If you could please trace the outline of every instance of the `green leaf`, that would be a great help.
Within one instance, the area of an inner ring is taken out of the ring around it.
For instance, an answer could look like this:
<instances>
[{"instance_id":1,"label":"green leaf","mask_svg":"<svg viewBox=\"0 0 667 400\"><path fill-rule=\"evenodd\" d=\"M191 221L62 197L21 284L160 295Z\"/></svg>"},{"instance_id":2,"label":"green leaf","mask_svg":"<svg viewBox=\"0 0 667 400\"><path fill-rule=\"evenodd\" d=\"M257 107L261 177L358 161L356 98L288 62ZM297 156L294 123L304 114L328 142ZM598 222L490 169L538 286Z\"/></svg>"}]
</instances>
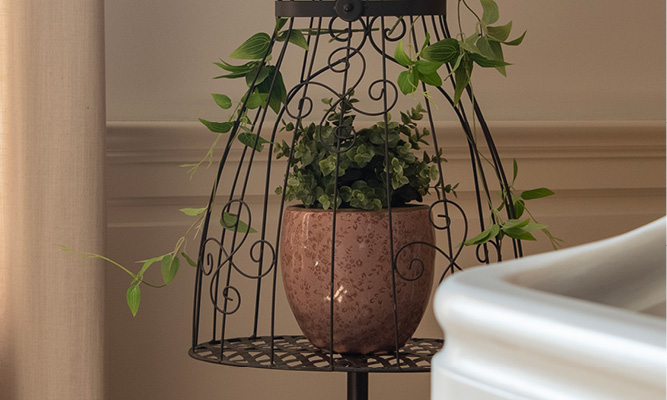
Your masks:
<instances>
[{"instance_id":1,"label":"green leaf","mask_svg":"<svg viewBox=\"0 0 667 400\"><path fill-rule=\"evenodd\" d=\"M232 107L232 103L229 97L223 94L212 94L212 96L217 105L224 109L228 109Z\"/></svg>"},{"instance_id":2,"label":"green leaf","mask_svg":"<svg viewBox=\"0 0 667 400\"><path fill-rule=\"evenodd\" d=\"M186 261L190 266L195 267L197 266L197 263L192 259L184 252L181 252L181 254Z\"/></svg>"},{"instance_id":3,"label":"green leaf","mask_svg":"<svg viewBox=\"0 0 667 400\"><path fill-rule=\"evenodd\" d=\"M526 31L524 31L522 35L519 37L511 41L503 43L510 46L517 46L521 44L526 34Z\"/></svg>"},{"instance_id":4,"label":"green leaf","mask_svg":"<svg viewBox=\"0 0 667 400\"><path fill-rule=\"evenodd\" d=\"M248 96L248 99L246 103L246 108L251 110L254 109L261 107L265 105L268 94L266 93L253 93Z\"/></svg>"},{"instance_id":5,"label":"green leaf","mask_svg":"<svg viewBox=\"0 0 667 400\"><path fill-rule=\"evenodd\" d=\"M284 26L289 19L290 18L283 17L279 17L281 18L276 18L276 24L274 29L276 33L277 32L281 30Z\"/></svg>"},{"instance_id":6,"label":"green leaf","mask_svg":"<svg viewBox=\"0 0 667 400\"><path fill-rule=\"evenodd\" d=\"M269 141L254 133L247 131L239 134L238 136L238 140L250 148L255 148L260 153L263 149L265 143L270 143Z\"/></svg>"},{"instance_id":7,"label":"green leaf","mask_svg":"<svg viewBox=\"0 0 667 400\"><path fill-rule=\"evenodd\" d=\"M230 131L234 124L233 122L214 122L206 120L199 118L199 121L207 127L211 132L218 133L226 133Z\"/></svg>"},{"instance_id":8,"label":"green leaf","mask_svg":"<svg viewBox=\"0 0 667 400\"><path fill-rule=\"evenodd\" d=\"M520 218L522 216L525 209L525 203L521 200L518 200L514 201L514 210L515 216L516 218Z\"/></svg>"},{"instance_id":9,"label":"green leaf","mask_svg":"<svg viewBox=\"0 0 667 400\"><path fill-rule=\"evenodd\" d=\"M437 71L443 64L439 62L434 62L423 60L417 60L415 64L417 69L420 74L427 74L425 75L431 74Z\"/></svg>"},{"instance_id":10,"label":"green leaf","mask_svg":"<svg viewBox=\"0 0 667 400\"><path fill-rule=\"evenodd\" d=\"M455 88L454 105L458 104L461 95L469 83L472 69L472 60L465 58L463 61L455 71L454 75L455 79Z\"/></svg>"},{"instance_id":11,"label":"green leaf","mask_svg":"<svg viewBox=\"0 0 667 400\"><path fill-rule=\"evenodd\" d=\"M256 233L257 231L244 222L239 220L237 216L229 213L225 211L221 219L221 224L223 228L228 230L235 231L241 233L245 233L247 232L252 233Z\"/></svg>"},{"instance_id":12,"label":"green leaf","mask_svg":"<svg viewBox=\"0 0 667 400\"><path fill-rule=\"evenodd\" d=\"M126 300L131 312L133 316L136 316L139 307L141 294L140 293L140 289L138 284L132 284L128 289L126 293Z\"/></svg>"},{"instance_id":13,"label":"green leaf","mask_svg":"<svg viewBox=\"0 0 667 400\"><path fill-rule=\"evenodd\" d=\"M505 25L496 27L492 26L487 26L487 31L489 40L500 42L504 42L508 38L512 28L512 21L511 21Z\"/></svg>"},{"instance_id":14,"label":"green leaf","mask_svg":"<svg viewBox=\"0 0 667 400\"><path fill-rule=\"evenodd\" d=\"M414 73L410 71L402 71L399 75L397 82L400 89L403 94L408 94L412 93L416 90L418 81Z\"/></svg>"},{"instance_id":15,"label":"green leaf","mask_svg":"<svg viewBox=\"0 0 667 400\"><path fill-rule=\"evenodd\" d=\"M532 223L530 223L526 225L525 224L524 229L527 231L543 230L547 228L547 226L542 224Z\"/></svg>"},{"instance_id":16,"label":"green leaf","mask_svg":"<svg viewBox=\"0 0 667 400\"><path fill-rule=\"evenodd\" d=\"M501 67L509 65L512 65L508 63L503 61L501 61L488 59L480 54L474 53L470 53L469 55L472 61L473 61L482 67L486 68L493 67Z\"/></svg>"},{"instance_id":17,"label":"green leaf","mask_svg":"<svg viewBox=\"0 0 667 400\"><path fill-rule=\"evenodd\" d=\"M479 34L476 33L470 36L469 36L463 40L458 42L461 49L465 50L469 53L474 53L481 54L480 50L479 50L475 44L479 38Z\"/></svg>"},{"instance_id":18,"label":"green leaf","mask_svg":"<svg viewBox=\"0 0 667 400\"><path fill-rule=\"evenodd\" d=\"M256 87L267 78L269 74L269 70L266 66L262 67L258 66L254 69L249 71L245 76L247 86L250 88L254 81ZM259 68L259 76L257 74ZM256 75L258 77L255 79Z\"/></svg>"},{"instance_id":19,"label":"green leaf","mask_svg":"<svg viewBox=\"0 0 667 400\"><path fill-rule=\"evenodd\" d=\"M185 208L178 210L189 216L197 216L203 214L208 208L209 207L206 207L202 208Z\"/></svg>"},{"instance_id":20,"label":"green leaf","mask_svg":"<svg viewBox=\"0 0 667 400\"><path fill-rule=\"evenodd\" d=\"M427 31L426 36L424 42L419 52L418 56L420 56L424 49L429 45L430 41L430 35Z\"/></svg>"},{"instance_id":21,"label":"green leaf","mask_svg":"<svg viewBox=\"0 0 667 400\"><path fill-rule=\"evenodd\" d=\"M500 227L496 224L493 225L475 237L465 241L463 245L476 245L484 243L489 241L496 237L500 231Z\"/></svg>"},{"instance_id":22,"label":"green leaf","mask_svg":"<svg viewBox=\"0 0 667 400\"><path fill-rule=\"evenodd\" d=\"M530 221L530 219L526 219L522 221L518 219L509 219L504 223L502 227L503 231L507 229L510 229L521 228L527 225Z\"/></svg>"},{"instance_id":23,"label":"green leaf","mask_svg":"<svg viewBox=\"0 0 667 400\"><path fill-rule=\"evenodd\" d=\"M499 18L499 12L497 4L492 0L480 0L483 8L483 13L482 20L488 25L496 22Z\"/></svg>"},{"instance_id":24,"label":"green leaf","mask_svg":"<svg viewBox=\"0 0 667 400\"><path fill-rule=\"evenodd\" d=\"M425 74L419 73L418 77L421 81L429 85L433 86L438 87L442 86L442 80L437 71L429 74Z\"/></svg>"},{"instance_id":25,"label":"green leaf","mask_svg":"<svg viewBox=\"0 0 667 400\"><path fill-rule=\"evenodd\" d=\"M516 160L517 159L513 159L513 174L512 185L513 185L518 175L518 164Z\"/></svg>"},{"instance_id":26,"label":"green leaf","mask_svg":"<svg viewBox=\"0 0 667 400\"><path fill-rule=\"evenodd\" d=\"M539 189L535 189L522 192L520 196L521 196L522 199L527 200L542 198L550 196L555 194L554 192L546 188L537 188Z\"/></svg>"},{"instance_id":27,"label":"green leaf","mask_svg":"<svg viewBox=\"0 0 667 400\"><path fill-rule=\"evenodd\" d=\"M149 259L147 260L143 260L144 263L142 267L138 273L137 273L135 281L137 284L141 282L143 280L143 276L149 267L156 262L160 261L166 256L170 254L171 253L167 253L167 254Z\"/></svg>"},{"instance_id":28,"label":"green leaf","mask_svg":"<svg viewBox=\"0 0 667 400\"><path fill-rule=\"evenodd\" d=\"M230 57L236 59L262 59L269 49L270 42L271 40L268 34L259 32L255 34L247 40L240 46L230 54Z\"/></svg>"},{"instance_id":29,"label":"green leaf","mask_svg":"<svg viewBox=\"0 0 667 400\"><path fill-rule=\"evenodd\" d=\"M253 61L239 66L230 64L224 61L225 60L220 60L220 62L214 62L215 65L227 71L235 74L238 73L242 75L253 69L257 64L259 62Z\"/></svg>"},{"instance_id":30,"label":"green leaf","mask_svg":"<svg viewBox=\"0 0 667 400\"><path fill-rule=\"evenodd\" d=\"M422 58L429 61L445 63L454 61L459 55L459 42L455 39L449 38L437 42L425 48L420 54Z\"/></svg>"},{"instance_id":31,"label":"green leaf","mask_svg":"<svg viewBox=\"0 0 667 400\"><path fill-rule=\"evenodd\" d=\"M494 41L490 41L486 38L482 37L478 39L476 44L478 49L483 56L491 60L504 61L504 57L500 43ZM504 69L501 72L505 76L504 67L499 67Z\"/></svg>"},{"instance_id":32,"label":"green leaf","mask_svg":"<svg viewBox=\"0 0 667 400\"><path fill-rule=\"evenodd\" d=\"M246 76L246 72L242 72L244 73L233 73L226 75L222 75L214 77L213 79L234 79Z\"/></svg>"},{"instance_id":33,"label":"green leaf","mask_svg":"<svg viewBox=\"0 0 667 400\"><path fill-rule=\"evenodd\" d=\"M269 74L263 82L257 86L257 91L260 93L267 93L271 90L271 96L269 100L269 105L273 111L277 114L280 112L281 104L285 103L286 95L286 90L282 76L282 74L273 66L268 66ZM275 83L272 91L270 86L274 80L275 75Z\"/></svg>"},{"instance_id":34,"label":"green leaf","mask_svg":"<svg viewBox=\"0 0 667 400\"><path fill-rule=\"evenodd\" d=\"M521 228L517 228L519 229L511 229L503 230L503 231L506 235L515 239L522 240L529 240L534 241L537 239L529 232L528 232Z\"/></svg>"},{"instance_id":35,"label":"green leaf","mask_svg":"<svg viewBox=\"0 0 667 400\"><path fill-rule=\"evenodd\" d=\"M153 263L159 261L160 261L167 255L171 254L172 253L167 253L167 254L151 258L152 259L141 260L137 262L142 263L140 262L148 263Z\"/></svg>"},{"instance_id":36,"label":"green leaf","mask_svg":"<svg viewBox=\"0 0 667 400\"><path fill-rule=\"evenodd\" d=\"M291 32L288 40L289 42L298 46L305 50L309 50L307 42L302 32L298 30L292 30Z\"/></svg>"},{"instance_id":37,"label":"green leaf","mask_svg":"<svg viewBox=\"0 0 667 400\"><path fill-rule=\"evenodd\" d=\"M164 256L161 263L162 269L162 273L163 279L165 284L169 284L173 279L177 273L180 266L180 261L177 256L173 256L171 254Z\"/></svg>"},{"instance_id":38,"label":"green leaf","mask_svg":"<svg viewBox=\"0 0 667 400\"><path fill-rule=\"evenodd\" d=\"M490 59L497 60L499 59L490 45L488 39L484 37L480 37L476 43L476 45L482 55Z\"/></svg>"},{"instance_id":39,"label":"green leaf","mask_svg":"<svg viewBox=\"0 0 667 400\"><path fill-rule=\"evenodd\" d=\"M407 55L404 51L403 48L403 40L401 39L398 43L396 48L395 50L394 57L399 64L403 66L408 67L414 64L414 63Z\"/></svg>"}]
</instances>

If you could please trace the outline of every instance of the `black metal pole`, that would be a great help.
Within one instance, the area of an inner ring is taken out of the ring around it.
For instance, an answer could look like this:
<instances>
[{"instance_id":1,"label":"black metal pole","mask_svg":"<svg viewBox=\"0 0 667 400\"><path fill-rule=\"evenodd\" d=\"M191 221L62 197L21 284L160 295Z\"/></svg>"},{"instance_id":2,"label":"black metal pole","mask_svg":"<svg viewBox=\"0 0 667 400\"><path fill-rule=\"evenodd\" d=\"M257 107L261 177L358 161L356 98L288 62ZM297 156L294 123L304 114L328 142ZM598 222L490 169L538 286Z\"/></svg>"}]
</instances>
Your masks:
<instances>
[{"instance_id":1,"label":"black metal pole","mask_svg":"<svg viewBox=\"0 0 667 400\"><path fill-rule=\"evenodd\" d=\"M368 400L368 372L347 372L347 400Z\"/></svg>"}]
</instances>

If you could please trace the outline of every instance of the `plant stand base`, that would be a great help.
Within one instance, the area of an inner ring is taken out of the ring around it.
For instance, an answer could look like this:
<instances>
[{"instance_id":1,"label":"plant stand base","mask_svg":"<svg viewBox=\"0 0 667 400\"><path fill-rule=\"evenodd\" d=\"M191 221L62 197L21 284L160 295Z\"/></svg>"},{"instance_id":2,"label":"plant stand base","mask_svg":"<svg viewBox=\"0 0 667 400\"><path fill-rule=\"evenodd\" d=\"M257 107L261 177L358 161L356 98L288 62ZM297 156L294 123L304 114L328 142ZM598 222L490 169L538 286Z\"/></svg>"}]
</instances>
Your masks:
<instances>
[{"instance_id":1,"label":"plant stand base","mask_svg":"<svg viewBox=\"0 0 667 400\"><path fill-rule=\"evenodd\" d=\"M368 372L347 372L347 400L368 400Z\"/></svg>"}]
</instances>

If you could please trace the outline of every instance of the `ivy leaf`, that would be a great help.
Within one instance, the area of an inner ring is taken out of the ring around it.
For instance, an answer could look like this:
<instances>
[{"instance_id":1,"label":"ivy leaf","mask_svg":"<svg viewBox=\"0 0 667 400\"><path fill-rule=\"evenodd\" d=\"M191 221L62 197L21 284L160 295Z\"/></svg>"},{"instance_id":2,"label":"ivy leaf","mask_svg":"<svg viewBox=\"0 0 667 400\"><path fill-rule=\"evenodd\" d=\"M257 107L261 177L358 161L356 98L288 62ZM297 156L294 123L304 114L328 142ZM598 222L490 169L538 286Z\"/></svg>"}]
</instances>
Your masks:
<instances>
[{"instance_id":1,"label":"ivy leaf","mask_svg":"<svg viewBox=\"0 0 667 400\"><path fill-rule=\"evenodd\" d=\"M459 42L455 39L449 38L437 42L425 48L420 54L423 59L435 62L446 63L454 61L459 55Z\"/></svg>"},{"instance_id":2,"label":"ivy leaf","mask_svg":"<svg viewBox=\"0 0 667 400\"><path fill-rule=\"evenodd\" d=\"M425 75L431 74L437 71L443 64L439 62L434 62L423 60L417 60L415 64L417 69L420 74L427 74Z\"/></svg>"},{"instance_id":3,"label":"ivy leaf","mask_svg":"<svg viewBox=\"0 0 667 400\"><path fill-rule=\"evenodd\" d=\"M254 81L256 87L267 78L269 74L269 70L266 66L261 68L259 65L257 67L251 70L245 74L246 83L248 87L251 87ZM259 70L259 75L257 74ZM255 79L256 75L258 77Z\"/></svg>"},{"instance_id":4,"label":"ivy leaf","mask_svg":"<svg viewBox=\"0 0 667 400\"><path fill-rule=\"evenodd\" d=\"M483 8L483 13L482 20L488 25L496 22L499 18L499 12L498 7L494 0L480 0Z\"/></svg>"},{"instance_id":5,"label":"ivy leaf","mask_svg":"<svg viewBox=\"0 0 667 400\"><path fill-rule=\"evenodd\" d=\"M302 32L298 30L293 30L290 32L288 31L283 31L276 39L277 41L282 42L286 40L288 32L289 32L289 36L288 41L293 44L297 45L305 50L309 50L307 42Z\"/></svg>"},{"instance_id":6,"label":"ivy leaf","mask_svg":"<svg viewBox=\"0 0 667 400\"><path fill-rule=\"evenodd\" d=\"M212 96L215 102L223 109L227 109L231 108L232 104L232 103L229 97L223 94L212 94Z\"/></svg>"},{"instance_id":7,"label":"ivy leaf","mask_svg":"<svg viewBox=\"0 0 667 400\"><path fill-rule=\"evenodd\" d=\"M555 194L554 192L546 188L540 188L531 190L525 191L523 191L520 195L522 199L527 200L542 198L550 196Z\"/></svg>"},{"instance_id":8,"label":"ivy leaf","mask_svg":"<svg viewBox=\"0 0 667 400\"><path fill-rule=\"evenodd\" d=\"M419 52L418 56L421 55L421 54L425 48L429 45L430 41L430 35L427 31L426 36L424 42Z\"/></svg>"},{"instance_id":9,"label":"ivy leaf","mask_svg":"<svg viewBox=\"0 0 667 400\"><path fill-rule=\"evenodd\" d=\"M518 164L516 160L517 159L513 159L513 174L512 185L513 185L518 175Z\"/></svg>"},{"instance_id":10,"label":"ivy leaf","mask_svg":"<svg viewBox=\"0 0 667 400\"><path fill-rule=\"evenodd\" d=\"M474 53L470 53L470 59L482 67L486 68L493 67L503 67L512 64L502 61L489 59L484 56L480 54Z\"/></svg>"},{"instance_id":11,"label":"ivy leaf","mask_svg":"<svg viewBox=\"0 0 667 400\"><path fill-rule=\"evenodd\" d=\"M246 76L246 72L240 73L231 73L226 75L222 75L214 77L213 79L234 79Z\"/></svg>"},{"instance_id":12,"label":"ivy leaf","mask_svg":"<svg viewBox=\"0 0 667 400\"><path fill-rule=\"evenodd\" d=\"M437 71L429 74L425 74L421 73L418 74L418 78L423 82L429 85L433 86L438 87L442 86L442 80Z\"/></svg>"},{"instance_id":13,"label":"ivy leaf","mask_svg":"<svg viewBox=\"0 0 667 400\"><path fill-rule=\"evenodd\" d=\"M228 56L235 59L262 59L269 49L269 47L271 40L268 34L261 32L253 35L235 50Z\"/></svg>"},{"instance_id":14,"label":"ivy leaf","mask_svg":"<svg viewBox=\"0 0 667 400\"><path fill-rule=\"evenodd\" d=\"M280 72L276 70L275 66L268 66L269 74L265 80L261 84L257 85L257 92L268 94L270 90L271 94L269 101L269 105L273 111L277 114L280 112L281 104L285 102L286 96L286 90L282 76ZM271 85L274 81L275 76L275 82L271 91Z\"/></svg>"},{"instance_id":15,"label":"ivy leaf","mask_svg":"<svg viewBox=\"0 0 667 400\"><path fill-rule=\"evenodd\" d=\"M485 37L480 37L477 42L476 45L482 55L487 58L493 60L504 61L504 57L503 55L501 46L499 42L490 41Z\"/></svg>"},{"instance_id":16,"label":"ivy leaf","mask_svg":"<svg viewBox=\"0 0 667 400\"><path fill-rule=\"evenodd\" d=\"M159 261L160 261L167 255L171 254L172 253L167 253L167 254L159 256L149 259L139 261L137 262L152 263Z\"/></svg>"},{"instance_id":17,"label":"ivy leaf","mask_svg":"<svg viewBox=\"0 0 667 400\"><path fill-rule=\"evenodd\" d=\"M244 64L239 66L230 64L224 61L225 60L220 60L220 62L214 62L215 65L219 67L228 72L244 74L255 67L258 62L254 61Z\"/></svg>"},{"instance_id":18,"label":"ivy leaf","mask_svg":"<svg viewBox=\"0 0 667 400\"><path fill-rule=\"evenodd\" d=\"M246 104L246 108L251 110L254 109L261 107L265 105L268 94L266 93L253 93L248 96L248 98Z\"/></svg>"},{"instance_id":19,"label":"ivy leaf","mask_svg":"<svg viewBox=\"0 0 667 400\"><path fill-rule=\"evenodd\" d=\"M141 294L140 293L140 289L138 284L132 284L128 289L126 293L126 300L131 312L133 316L136 316L139 307Z\"/></svg>"},{"instance_id":20,"label":"ivy leaf","mask_svg":"<svg viewBox=\"0 0 667 400\"><path fill-rule=\"evenodd\" d=\"M394 57L399 64L406 67L409 67L415 63L407 56L403 49L403 40L401 39L398 43L394 53Z\"/></svg>"},{"instance_id":21,"label":"ivy leaf","mask_svg":"<svg viewBox=\"0 0 667 400\"><path fill-rule=\"evenodd\" d=\"M221 219L221 224L223 228L228 230L235 231L241 233L245 233L247 232L252 233L256 233L257 231L244 222L239 220L237 216L229 213L228 212L224 212Z\"/></svg>"},{"instance_id":22,"label":"ivy leaf","mask_svg":"<svg viewBox=\"0 0 667 400\"><path fill-rule=\"evenodd\" d=\"M252 149L255 148L260 153L263 149L265 143L269 143L271 142L252 132L247 131L239 134L238 136L238 140L247 146Z\"/></svg>"},{"instance_id":23,"label":"ivy leaf","mask_svg":"<svg viewBox=\"0 0 667 400\"><path fill-rule=\"evenodd\" d=\"M517 46L521 44L525 36L527 31L524 31L522 35L519 37L509 42L504 42L504 44L511 46Z\"/></svg>"},{"instance_id":24,"label":"ivy leaf","mask_svg":"<svg viewBox=\"0 0 667 400\"><path fill-rule=\"evenodd\" d=\"M161 264L163 280L165 284L169 284L173 279L177 273L180 266L180 261L178 257L170 254L163 257Z\"/></svg>"},{"instance_id":25,"label":"ivy leaf","mask_svg":"<svg viewBox=\"0 0 667 400\"><path fill-rule=\"evenodd\" d=\"M531 219L526 219L522 221L518 219L509 219L503 224L502 228L503 230L521 228L529 224L530 220Z\"/></svg>"},{"instance_id":26,"label":"ivy leaf","mask_svg":"<svg viewBox=\"0 0 667 400\"><path fill-rule=\"evenodd\" d=\"M525 209L525 203L521 200L515 200L513 206L514 204L514 210L515 216L516 218L520 218L522 216Z\"/></svg>"},{"instance_id":27,"label":"ivy leaf","mask_svg":"<svg viewBox=\"0 0 667 400\"><path fill-rule=\"evenodd\" d=\"M152 260L148 260L146 261L145 261L140 270L137 274L136 277L137 280L140 281L144 278L143 277L144 274L147 270L154 262Z\"/></svg>"},{"instance_id":28,"label":"ivy leaf","mask_svg":"<svg viewBox=\"0 0 667 400\"><path fill-rule=\"evenodd\" d=\"M503 233L507 234L506 235L515 239L522 240L528 240L535 241L536 239L531 233L523 229L519 228L517 229L503 229Z\"/></svg>"},{"instance_id":29,"label":"ivy leaf","mask_svg":"<svg viewBox=\"0 0 667 400\"><path fill-rule=\"evenodd\" d=\"M525 224L524 229L528 231L543 230L547 228L547 226L542 224L532 223L530 223L526 225Z\"/></svg>"},{"instance_id":30,"label":"ivy leaf","mask_svg":"<svg viewBox=\"0 0 667 400\"><path fill-rule=\"evenodd\" d=\"M493 224L493 225L475 237L465 241L464 244L468 246L472 245L476 245L485 243L491 240L497 236L500 232L500 228L498 224Z\"/></svg>"},{"instance_id":31,"label":"ivy leaf","mask_svg":"<svg viewBox=\"0 0 667 400\"><path fill-rule=\"evenodd\" d=\"M149 267L156 262L161 261L161 260L170 253L164 255L152 258L147 260L143 260L144 264L143 264L141 269L140 270L137 274L133 283L139 284L143 279L143 276Z\"/></svg>"},{"instance_id":32,"label":"ivy leaf","mask_svg":"<svg viewBox=\"0 0 667 400\"><path fill-rule=\"evenodd\" d=\"M186 261L190 266L195 267L197 266L197 263L188 256L185 252L181 252L181 254Z\"/></svg>"},{"instance_id":33,"label":"ivy leaf","mask_svg":"<svg viewBox=\"0 0 667 400\"><path fill-rule=\"evenodd\" d=\"M226 133L230 131L234 124L233 122L214 122L206 120L199 118L199 121L207 127L211 132L218 133Z\"/></svg>"},{"instance_id":34,"label":"ivy leaf","mask_svg":"<svg viewBox=\"0 0 667 400\"><path fill-rule=\"evenodd\" d=\"M402 71L399 75L397 82L400 89L403 94L408 94L412 93L416 90L418 81L416 75L411 71Z\"/></svg>"},{"instance_id":35,"label":"ivy leaf","mask_svg":"<svg viewBox=\"0 0 667 400\"><path fill-rule=\"evenodd\" d=\"M454 105L456 106L458 104L461 95L469 83L472 70L472 61L465 56L464 59L457 69L456 69L454 74L455 80L455 88Z\"/></svg>"},{"instance_id":36,"label":"ivy leaf","mask_svg":"<svg viewBox=\"0 0 667 400\"><path fill-rule=\"evenodd\" d=\"M203 214L208 208L209 207L206 207L202 208L185 208L178 210L189 216L197 216Z\"/></svg>"},{"instance_id":37,"label":"ivy leaf","mask_svg":"<svg viewBox=\"0 0 667 400\"><path fill-rule=\"evenodd\" d=\"M496 60L504 61L504 57L502 49L501 44L497 42L492 41L487 43L489 44L489 45L493 54L494 55ZM507 76L505 66L499 66L495 68L504 76Z\"/></svg>"},{"instance_id":38,"label":"ivy leaf","mask_svg":"<svg viewBox=\"0 0 667 400\"><path fill-rule=\"evenodd\" d=\"M281 18L276 18L275 32L277 32L281 30L284 26L289 19L290 18L283 17L279 17Z\"/></svg>"},{"instance_id":39,"label":"ivy leaf","mask_svg":"<svg viewBox=\"0 0 667 400\"><path fill-rule=\"evenodd\" d=\"M511 21L505 25L496 27L492 26L487 26L487 31L489 40L500 42L504 42L508 38L512 28L512 21Z\"/></svg>"}]
</instances>

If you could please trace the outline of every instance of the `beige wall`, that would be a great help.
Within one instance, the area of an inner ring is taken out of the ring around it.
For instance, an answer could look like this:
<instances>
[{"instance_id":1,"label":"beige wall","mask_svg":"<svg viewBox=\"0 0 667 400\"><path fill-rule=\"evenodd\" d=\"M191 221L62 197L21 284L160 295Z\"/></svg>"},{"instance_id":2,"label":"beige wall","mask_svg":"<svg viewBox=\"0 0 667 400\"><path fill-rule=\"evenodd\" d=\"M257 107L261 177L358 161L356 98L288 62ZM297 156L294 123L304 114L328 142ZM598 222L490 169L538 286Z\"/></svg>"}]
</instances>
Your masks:
<instances>
[{"instance_id":1,"label":"beige wall","mask_svg":"<svg viewBox=\"0 0 667 400\"><path fill-rule=\"evenodd\" d=\"M494 120L663 120L665 111L665 3L657 0L636 2L599 0L581 1L570 0L548 1L511 0L499 2L502 21L513 19L515 32L529 31L521 47L506 50L506 59L515 65L508 68L508 78L503 78L494 70L476 75L477 89L488 118ZM199 116L220 115L207 93L223 91L240 96L243 85L225 86L226 82L211 80L220 70L211 63L225 57L243 40L259 30L269 31L272 27L273 5L270 0L219 1L203 0L185 3L177 0L144 1L110 0L106 2L108 120L192 120Z\"/></svg>"},{"instance_id":2,"label":"beige wall","mask_svg":"<svg viewBox=\"0 0 667 400\"><path fill-rule=\"evenodd\" d=\"M506 79L492 71L476 75L475 87L504 160L518 159L520 167L519 187L548 186L558 195L534 203L530 210L570 246L618 234L657 218L665 213L665 2L587 1L531 2L522 0L500 3L501 15L512 16L516 30L528 29L525 44L505 54L513 64ZM219 71L211 62L230 53L241 40L260 28L268 31L272 24L272 2L267 0L182 2L174 0L148 1L106 0L107 59L108 171L108 255L126 264L169 251L189 223L176 209L203 205L210 190L211 168L190 181L178 164L197 161L208 147L212 136L194 121L198 117L223 118L208 93L222 92L239 97L242 85L223 86L225 82L210 80ZM223 367L194 361L188 357L194 273L185 266L171 288L163 291L144 289L140 313L134 320L125 306L125 291L130 282L124 274L109 267L106 272L107 391L109 399L340 399L345 397L345 374L303 373ZM450 116L444 112L437 123L439 139L449 145L448 175L463 182L460 195L462 205L470 205L471 196L464 144ZM428 399L428 374L371 376L371 398ZM417 334L425 336L441 335L429 313ZM549 250L547 242L526 243L528 254ZM287 307L278 310L293 328ZM245 22L255 14L258 22ZM152 280L161 279L157 269Z\"/></svg>"}]
</instances>

